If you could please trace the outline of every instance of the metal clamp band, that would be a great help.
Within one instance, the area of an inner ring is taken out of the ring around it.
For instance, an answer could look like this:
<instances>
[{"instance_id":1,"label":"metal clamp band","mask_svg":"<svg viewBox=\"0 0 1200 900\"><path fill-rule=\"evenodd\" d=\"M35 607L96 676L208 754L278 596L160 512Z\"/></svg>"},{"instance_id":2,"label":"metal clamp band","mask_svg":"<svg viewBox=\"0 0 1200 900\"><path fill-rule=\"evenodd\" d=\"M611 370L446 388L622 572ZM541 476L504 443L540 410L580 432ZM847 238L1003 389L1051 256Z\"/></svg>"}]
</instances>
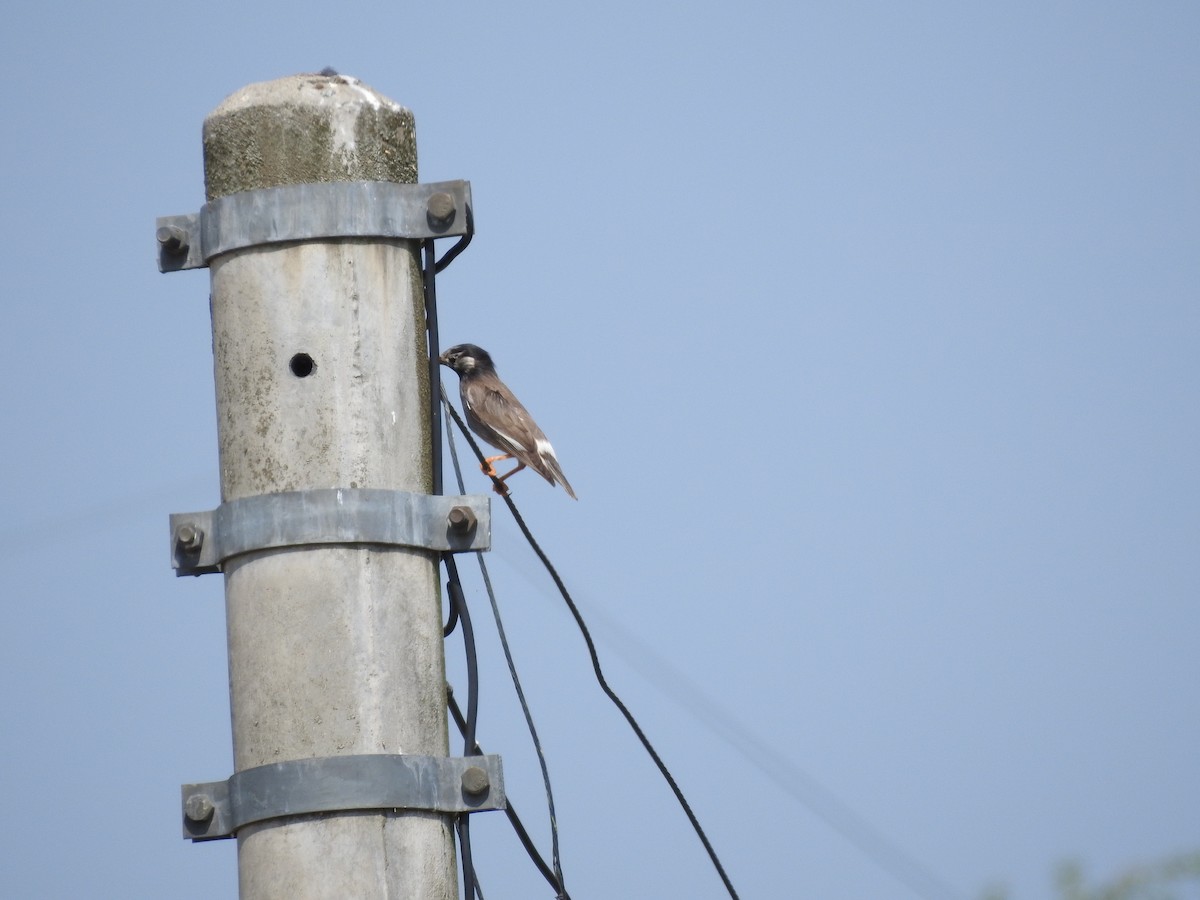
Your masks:
<instances>
[{"instance_id":1,"label":"metal clamp band","mask_svg":"<svg viewBox=\"0 0 1200 900\"><path fill-rule=\"evenodd\" d=\"M418 240L468 234L471 211L470 182L460 180L427 184L403 184L391 182L336 182L288 185L233 194L205 204L198 213L157 218L156 225L159 270L163 273L205 267L219 254L263 244L337 238L386 238Z\"/></svg>"},{"instance_id":2,"label":"metal clamp band","mask_svg":"<svg viewBox=\"0 0 1200 900\"><path fill-rule=\"evenodd\" d=\"M233 837L245 825L280 817L362 810L414 810L455 813L503 809L507 806L500 756L495 755L461 758L384 754L368 754L307 759L270 764L237 772L226 781L182 785L183 838L199 841Z\"/></svg>"},{"instance_id":3,"label":"metal clamp band","mask_svg":"<svg viewBox=\"0 0 1200 900\"><path fill-rule=\"evenodd\" d=\"M345 489L337 488L260 495L227 502L212 511L170 514L172 566L179 576L219 572L227 559L251 551L303 545L342 544L371 544L453 552L480 551L490 549L490 499L485 496L440 496L376 489Z\"/></svg>"}]
</instances>

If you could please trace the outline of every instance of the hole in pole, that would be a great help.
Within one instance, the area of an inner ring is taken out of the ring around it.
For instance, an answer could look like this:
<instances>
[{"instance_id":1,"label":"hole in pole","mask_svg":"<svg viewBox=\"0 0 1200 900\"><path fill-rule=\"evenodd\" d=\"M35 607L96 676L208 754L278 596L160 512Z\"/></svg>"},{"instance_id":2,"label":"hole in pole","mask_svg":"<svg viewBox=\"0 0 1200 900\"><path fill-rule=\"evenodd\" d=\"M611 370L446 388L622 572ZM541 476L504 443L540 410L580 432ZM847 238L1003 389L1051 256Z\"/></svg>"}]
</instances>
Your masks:
<instances>
[{"instance_id":1,"label":"hole in pole","mask_svg":"<svg viewBox=\"0 0 1200 900\"><path fill-rule=\"evenodd\" d=\"M296 376L300 378L305 378L312 374L316 367L314 361L310 355L306 353L297 353L291 359L289 365L291 372Z\"/></svg>"}]
</instances>

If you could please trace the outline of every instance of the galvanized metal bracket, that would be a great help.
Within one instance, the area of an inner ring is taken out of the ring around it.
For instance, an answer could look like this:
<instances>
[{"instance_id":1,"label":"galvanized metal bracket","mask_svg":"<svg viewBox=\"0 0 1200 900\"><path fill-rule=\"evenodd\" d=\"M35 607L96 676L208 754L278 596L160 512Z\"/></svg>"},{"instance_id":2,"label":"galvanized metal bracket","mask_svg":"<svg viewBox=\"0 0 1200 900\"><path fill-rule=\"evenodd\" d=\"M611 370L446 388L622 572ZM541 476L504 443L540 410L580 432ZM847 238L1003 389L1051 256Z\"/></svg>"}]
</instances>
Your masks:
<instances>
[{"instance_id":1,"label":"galvanized metal bracket","mask_svg":"<svg viewBox=\"0 0 1200 900\"><path fill-rule=\"evenodd\" d=\"M384 754L315 758L270 764L237 772L226 781L181 785L183 838L199 841L233 837L242 826L279 817L365 810L417 810L454 814L507 808L501 758L495 755L461 758Z\"/></svg>"},{"instance_id":2,"label":"galvanized metal bracket","mask_svg":"<svg viewBox=\"0 0 1200 900\"><path fill-rule=\"evenodd\" d=\"M389 490L336 488L260 495L227 502L212 511L170 514L172 566L178 576L220 572L228 559L252 551L306 545L352 544L396 546L448 552L482 551L490 548L490 498L481 495L439 496Z\"/></svg>"},{"instance_id":3,"label":"galvanized metal bracket","mask_svg":"<svg viewBox=\"0 0 1200 900\"><path fill-rule=\"evenodd\" d=\"M338 182L286 185L234 194L206 203L198 213L157 218L158 267L162 273L207 267L212 259L224 253L258 245L337 238L363 238L422 239L466 235L470 227L471 189L467 180L422 184L403 184L391 182Z\"/></svg>"}]
</instances>

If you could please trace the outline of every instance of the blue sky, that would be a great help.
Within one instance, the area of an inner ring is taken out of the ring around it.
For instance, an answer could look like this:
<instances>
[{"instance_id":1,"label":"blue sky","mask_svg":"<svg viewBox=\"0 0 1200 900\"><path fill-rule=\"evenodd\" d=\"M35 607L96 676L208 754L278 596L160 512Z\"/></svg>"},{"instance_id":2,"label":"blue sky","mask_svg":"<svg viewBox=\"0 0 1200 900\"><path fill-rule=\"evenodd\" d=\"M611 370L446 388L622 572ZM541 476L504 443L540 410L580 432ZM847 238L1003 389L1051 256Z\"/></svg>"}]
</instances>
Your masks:
<instances>
[{"instance_id":1,"label":"blue sky","mask_svg":"<svg viewBox=\"0 0 1200 900\"><path fill-rule=\"evenodd\" d=\"M0 231L6 293L0 447L9 483L0 565L4 815L0 896L206 898L237 895L233 843L191 846L178 837L178 784L228 777L231 765L221 579L174 579L167 558L167 514L216 506L218 491L206 272L159 276L154 261L154 217L196 211L203 202L200 131L204 116L242 85L333 65L415 111L422 180L470 179L479 235L439 283L443 341L481 343L554 442L580 503L522 474L515 497L594 624L607 671L687 791L743 897L897 898L944 896L926 874L963 899L1000 884L1022 899L1051 898L1054 866L1074 858L1094 881L1200 845L1196 691L1200 678L1200 417L1200 9L1193 4L547 4L211 4L200 7L138 3L25 6L9 14L0 41L5 90ZM721 887L664 784L592 681L582 641L500 508L491 560L507 625L555 777L565 874L574 897L722 897ZM483 627L481 743L504 756L511 795L546 845L537 768L491 628ZM500 817L476 817L475 856L488 899L548 896ZM462 683L460 644L450 643L451 679Z\"/></svg>"}]
</instances>

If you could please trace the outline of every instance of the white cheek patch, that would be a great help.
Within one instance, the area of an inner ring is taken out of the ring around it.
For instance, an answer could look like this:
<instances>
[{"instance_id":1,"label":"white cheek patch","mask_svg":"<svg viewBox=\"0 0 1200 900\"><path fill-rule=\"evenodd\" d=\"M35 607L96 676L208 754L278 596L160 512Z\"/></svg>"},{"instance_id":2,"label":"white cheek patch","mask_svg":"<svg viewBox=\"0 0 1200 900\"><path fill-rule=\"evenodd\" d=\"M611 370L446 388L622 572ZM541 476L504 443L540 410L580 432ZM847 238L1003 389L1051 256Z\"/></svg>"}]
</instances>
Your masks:
<instances>
[{"instance_id":1,"label":"white cheek patch","mask_svg":"<svg viewBox=\"0 0 1200 900\"><path fill-rule=\"evenodd\" d=\"M474 358L469 356L463 356L458 361L458 367L464 372L468 372L472 370L476 367L476 362Z\"/></svg>"}]
</instances>

